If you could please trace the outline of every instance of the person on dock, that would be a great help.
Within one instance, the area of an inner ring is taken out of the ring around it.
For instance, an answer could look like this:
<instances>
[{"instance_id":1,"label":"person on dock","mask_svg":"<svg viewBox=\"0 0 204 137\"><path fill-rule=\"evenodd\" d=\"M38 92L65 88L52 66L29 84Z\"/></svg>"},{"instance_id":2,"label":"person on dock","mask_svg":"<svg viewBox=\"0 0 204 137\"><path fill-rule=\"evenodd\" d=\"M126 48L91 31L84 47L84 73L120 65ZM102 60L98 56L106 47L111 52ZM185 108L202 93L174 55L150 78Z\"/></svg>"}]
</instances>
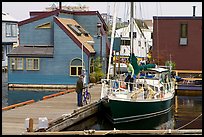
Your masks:
<instances>
[{"instance_id":1,"label":"person on dock","mask_svg":"<svg viewBox=\"0 0 204 137\"><path fill-rule=\"evenodd\" d=\"M83 86L83 81L84 75L80 75L78 80L77 83L76 87L77 97L77 106L80 107L82 106L82 93L84 85Z\"/></svg>"},{"instance_id":2,"label":"person on dock","mask_svg":"<svg viewBox=\"0 0 204 137\"><path fill-rule=\"evenodd\" d=\"M126 78L125 77L125 82L129 82L133 83L134 77L133 79L134 73L134 69L130 62L128 61L124 62L126 63L127 67L128 74ZM130 84L130 91L131 93L133 89L133 85L131 84ZM126 89L128 87L128 83L126 83Z\"/></svg>"}]
</instances>

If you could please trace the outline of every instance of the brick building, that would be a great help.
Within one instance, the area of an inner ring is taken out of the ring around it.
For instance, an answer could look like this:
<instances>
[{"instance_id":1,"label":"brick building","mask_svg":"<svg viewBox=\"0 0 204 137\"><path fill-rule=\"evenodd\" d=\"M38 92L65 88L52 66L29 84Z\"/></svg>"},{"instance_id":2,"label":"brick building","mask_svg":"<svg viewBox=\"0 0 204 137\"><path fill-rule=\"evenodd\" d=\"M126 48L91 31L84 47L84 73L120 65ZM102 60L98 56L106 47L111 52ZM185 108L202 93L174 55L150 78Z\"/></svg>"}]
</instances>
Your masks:
<instances>
[{"instance_id":1,"label":"brick building","mask_svg":"<svg viewBox=\"0 0 204 137\"><path fill-rule=\"evenodd\" d=\"M176 63L176 68L174 69L196 70L202 70L202 17L194 16L170 16L166 17L162 16L154 16L153 19L153 44L152 57L156 60L159 65L164 65L165 61L170 60L170 54L171 56L171 60Z\"/></svg>"}]
</instances>

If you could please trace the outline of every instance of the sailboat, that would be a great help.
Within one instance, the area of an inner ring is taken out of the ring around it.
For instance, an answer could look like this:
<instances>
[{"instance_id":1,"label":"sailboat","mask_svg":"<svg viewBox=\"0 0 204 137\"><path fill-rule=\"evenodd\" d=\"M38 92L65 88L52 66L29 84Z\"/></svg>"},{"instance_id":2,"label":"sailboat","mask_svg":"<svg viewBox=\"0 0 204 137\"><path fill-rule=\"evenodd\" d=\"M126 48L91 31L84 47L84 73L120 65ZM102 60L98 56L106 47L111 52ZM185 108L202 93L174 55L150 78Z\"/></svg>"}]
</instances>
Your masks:
<instances>
[{"instance_id":1,"label":"sailboat","mask_svg":"<svg viewBox=\"0 0 204 137\"><path fill-rule=\"evenodd\" d=\"M171 67L163 66L157 66L153 64L148 64L143 66L137 65L137 58L134 53L130 53L129 59L135 71L135 75L139 75L137 76L133 83L128 82L124 82L124 75L120 75L120 76L113 79L109 79L109 70L108 72L107 79L101 79L102 84L101 93L101 99L103 99L103 108L108 119L114 124L128 122L130 122L153 117L167 113L170 111L173 105L173 101L175 93L175 81L171 74ZM133 11L130 19L131 47L133 46L132 39L133 30L131 25L133 24ZM133 92L130 91L130 84L134 85L133 86ZM131 10L133 10L133 3L131 3ZM110 57L109 58L109 67L110 65ZM112 52L112 51L112 47L111 49L110 56ZM113 41L110 42L113 43Z\"/></svg>"}]
</instances>

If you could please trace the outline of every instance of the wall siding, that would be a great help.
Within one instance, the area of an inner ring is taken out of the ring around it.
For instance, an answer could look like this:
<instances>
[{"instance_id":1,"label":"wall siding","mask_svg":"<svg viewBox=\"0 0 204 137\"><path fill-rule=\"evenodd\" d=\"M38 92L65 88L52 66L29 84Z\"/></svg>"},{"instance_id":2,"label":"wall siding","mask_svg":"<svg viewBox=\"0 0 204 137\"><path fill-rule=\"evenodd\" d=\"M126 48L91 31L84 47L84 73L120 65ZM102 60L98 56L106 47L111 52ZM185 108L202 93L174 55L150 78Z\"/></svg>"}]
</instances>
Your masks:
<instances>
[{"instance_id":1,"label":"wall siding","mask_svg":"<svg viewBox=\"0 0 204 137\"><path fill-rule=\"evenodd\" d=\"M24 71L11 71L9 64L8 75L8 83L11 84L56 84L75 85L77 80L78 80L78 76L70 76L70 64L72 60L76 58L81 59L81 49L57 24L53 22L53 16L45 18L20 26L20 45L27 45L25 44L32 45L30 44L37 45L54 45L54 53L53 58L40 58L40 71L26 71L26 58L24 58ZM74 16L74 18L79 24L93 36L95 36L97 32L97 22L99 22L99 18L95 15L91 16L87 16L90 18L88 20L86 16ZM36 30L35 27L42 24L47 22L51 22L53 28L49 29L42 29ZM100 39L94 38L95 43L94 47L97 53L96 56L100 56ZM89 59L88 55L84 51L84 59L86 71L89 77ZM102 37L103 51L103 58L106 54L106 40L105 36ZM73 16L71 15L59 14L60 17L68 18L68 17L72 18ZM10 64L10 59L8 63ZM88 81L88 76L86 80Z\"/></svg>"},{"instance_id":2,"label":"wall siding","mask_svg":"<svg viewBox=\"0 0 204 137\"><path fill-rule=\"evenodd\" d=\"M166 19L163 19L159 20L154 20L153 49L153 57L157 58L158 55L163 56L164 60L169 60L171 53L171 60L175 62L176 62L176 69L195 70L201 70L202 68L202 20L194 19L177 19L169 20L171 19L164 20ZM182 46L179 44L180 34L180 24L183 23L187 23L188 25L188 43L186 46Z\"/></svg>"},{"instance_id":3,"label":"wall siding","mask_svg":"<svg viewBox=\"0 0 204 137\"><path fill-rule=\"evenodd\" d=\"M2 42L7 42L16 43L17 41L17 36L13 37L6 37L6 23L8 22L2 21ZM18 23L14 23L12 24L16 24ZM9 23L11 23L10 21Z\"/></svg>"},{"instance_id":4,"label":"wall siding","mask_svg":"<svg viewBox=\"0 0 204 137\"><path fill-rule=\"evenodd\" d=\"M69 14L61 13L58 15L58 17L63 18L69 18L73 19L73 14Z\"/></svg>"},{"instance_id":5,"label":"wall siding","mask_svg":"<svg viewBox=\"0 0 204 137\"><path fill-rule=\"evenodd\" d=\"M53 16L49 16L51 17L44 18L40 20L35 21L21 26L19 27L20 35L20 45L28 45L26 44L33 45L53 45L53 33L52 29L53 27L53 23L51 23L51 29L36 29L37 26L42 24L45 23L49 22L53 22Z\"/></svg>"},{"instance_id":6,"label":"wall siding","mask_svg":"<svg viewBox=\"0 0 204 137\"><path fill-rule=\"evenodd\" d=\"M80 60L82 55L81 48L76 45L72 39L66 35L66 33L62 30L61 30L57 24L54 24L55 33L53 34L55 35L54 40L55 44L54 42L55 47L54 52L55 59L54 57L55 62L58 62L59 64L59 66L57 67L61 68L61 72L60 72L62 76L67 75L67 76L63 78L67 79L71 79L72 83L76 83L76 81L78 78L79 77L71 76L70 75L70 61L76 58L80 58ZM84 54L84 58L85 66L88 74L89 71L88 62L89 64L88 59L89 59L86 53L84 51L83 56Z\"/></svg>"},{"instance_id":7,"label":"wall siding","mask_svg":"<svg viewBox=\"0 0 204 137\"><path fill-rule=\"evenodd\" d=\"M77 15L79 16L74 16L74 19L87 31L88 31L93 38L95 43L94 44L94 48L96 52L95 57L95 58L99 56L100 56L100 38L97 38L97 33L98 29L97 27L97 23L101 23L102 25L102 23L98 16L96 15ZM105 37L107 36L102 36L102 57L106 57L106 39ZM105 74L106 71L106 67L107 67L105 62L103 62L102 69Z\"/></svg>"}]
</instances>

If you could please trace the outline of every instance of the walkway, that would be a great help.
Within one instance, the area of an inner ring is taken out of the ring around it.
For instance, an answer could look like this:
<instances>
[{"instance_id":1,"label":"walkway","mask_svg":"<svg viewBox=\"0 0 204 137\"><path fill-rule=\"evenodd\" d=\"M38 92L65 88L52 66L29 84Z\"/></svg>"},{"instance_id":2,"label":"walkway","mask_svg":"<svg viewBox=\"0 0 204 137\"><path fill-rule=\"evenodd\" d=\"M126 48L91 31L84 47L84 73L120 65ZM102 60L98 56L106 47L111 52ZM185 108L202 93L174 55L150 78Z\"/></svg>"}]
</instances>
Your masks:
<instances>
[{"instance_id":1,"label":"walkway","mask_svg":"<svg viewBox=\"0 0 204 137\"><path fill-rule=\"evenodd\" d=\"M28 118L33 118L33 129L36 129L38 126L38 118L41 117L47 117L49 122L56 119L64 114L69 114L73 112L74 110L78 109L77 104L77 97L76 92L71 92L66 94L47 99L43 100L33 103L19 107L5 111L2 111L2 135L20 135L24 132L26 132L25 125L25 119ZM101 85L99 84L90 88L89 90L91 94L92 98L91 103L92 103L99 100L100 98Z\"/></svg>"}]
</instances>

